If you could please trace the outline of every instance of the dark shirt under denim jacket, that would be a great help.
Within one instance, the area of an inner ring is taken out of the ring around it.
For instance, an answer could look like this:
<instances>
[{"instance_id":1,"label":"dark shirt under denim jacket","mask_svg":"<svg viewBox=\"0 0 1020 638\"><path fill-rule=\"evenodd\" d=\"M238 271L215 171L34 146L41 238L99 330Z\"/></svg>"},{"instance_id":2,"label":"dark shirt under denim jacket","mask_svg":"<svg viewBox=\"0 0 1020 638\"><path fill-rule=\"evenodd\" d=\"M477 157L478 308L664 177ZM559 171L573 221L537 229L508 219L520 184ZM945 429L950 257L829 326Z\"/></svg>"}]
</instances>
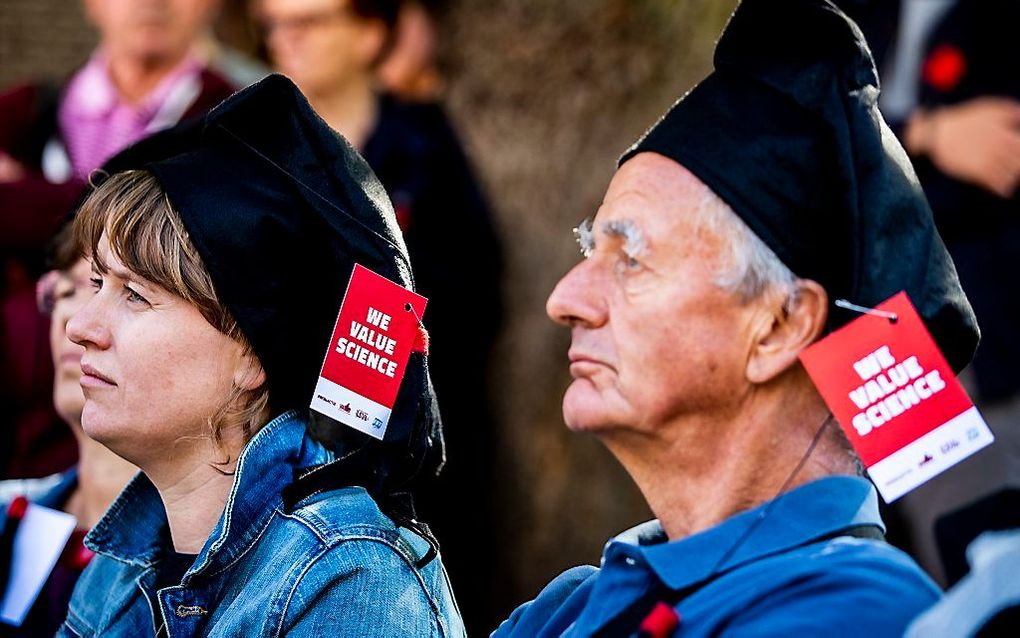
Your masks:
<instances>
[{"instance_id":1,"label":"dark shirt under denim jacket","mask_svg":"<svg viewBox=\"0 0 1020 638\"><path fill-rule=\"evenodd\" d=\"M349 487L311 495L287 510L280 492L293 480L295 470L332 461L334 455L306 434L306 419L291 411L271 421L252 440L239 457L234 483L222 515L195 561L176 585L157 589L171 549L164 506L153 484L142 474L132 481L86 538L86 544L98 554L78 581L60 636L147 636L165 621L167 636L384 636L447 637L465 634L446 574L438 557L420 568L415 565L429 551L428 541L386 517L363 488Z\"/></svg>"}]
</instances>

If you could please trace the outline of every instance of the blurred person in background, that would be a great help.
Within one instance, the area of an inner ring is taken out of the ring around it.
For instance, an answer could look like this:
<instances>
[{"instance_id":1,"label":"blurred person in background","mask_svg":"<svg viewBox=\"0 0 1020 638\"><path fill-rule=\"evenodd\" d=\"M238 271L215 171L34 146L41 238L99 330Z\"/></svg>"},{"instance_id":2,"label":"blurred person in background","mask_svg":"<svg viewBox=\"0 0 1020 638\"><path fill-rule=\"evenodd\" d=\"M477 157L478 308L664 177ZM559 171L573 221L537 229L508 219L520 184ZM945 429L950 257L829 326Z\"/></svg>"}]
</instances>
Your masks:
<instances>
[{"instance_id":1,"label":"blurred person in background","mask_svg":"<svg viewBox=\"0 0 1020 638\"><path fill-rule=\"evenodd\" d=\"M1020 283L1012 267L1020 253L1020 47L1016 43L1016 25L1020 23L1020 4L1014 0L840 0L840 4L860 25L873 52L883 87L878 106L912 159L937 223L983 331L980 346L963 380L998 441L895 503L894 512L904 519L903 544L942 585L952 584L967 569L964 549L981 531L1020 526L1020 513L1005 500L1020 491L1020 368L1015 364L1020 358ZM1001 506L972 509L967 516L949 516L952 512L995 494Z\"/></svg>"},{"instance_id":2,"label":"blurred person in background","mask_svg":"<svg viewBox=\"0 0 1020 638\"><path fill-rule=\"evenodd\" d=\"M434 538L415 518L411 493L419 476L435 472L442 460L442 433L425 354L427 338L409 312L393 321L410 329L403 338L402 379L384 429L374 436L344 425L328 439L316 436L310 425L327 417L311 412L325 353L334 351L333 329L357 264L405 289L414 289L410 262L385 192L359 155L315 114L292 82L275 74L227 99L202 120L149 137L114 157L75 216L75 231L92 263L94 294L67 324L68 337L82 345L83 431L142 469L85 539L96 555L78 582L60 636L463 636L463 628ZM380 371L365 365L346 371L339 383L378 382ZM394 313L395 302L376 288L362 300Z\"/></svg>"},{"instance_id":3,"label":"blurred person in background","mask_svg":"<svg viewBox=\"0 0 1020 638\"><path fill-rule=\"evenodd\" d=\"M204 32L219 4L214 0L84 0L86 13L99 32L99 44L91 58L60 87L38 82L16 86L0 94L0 441L0 477L41 477L70 467L74 462L78 443L53 411L51 393L53 372L48 351L46 319L35 308L34 283L42 271L44 248L83 189L89 174L117 151L151 133L204 112L231 94L235 87L205 66L191 53L197 37Z\"/></svg>"},{"instance_id":4,"label":"blurred person in background","mask_svg":"<svg viewBox=\"0 0 1020 638\"><path fill-rule=\"evenodd\" d=\"M76 528L22 625L17 630L0 626L0 635L52 637L63 622L74 585L93 555L83 544L84 534L94 526L126 484L137 473L138 469L83 433L81 421L84 398L80 384L82 347L67 339L66 322L94 293L90 280L92 267L80 254L69 225L60 232L54 243L49 265L53 268L40 282L40 307L50 318L50 347L54 365L53 401L56 412L70 428L78 447L78 464L67 471L43 478L0 481L0 530L7 526L6 514L17 498L74 515ZM0 534L11 546L0 547L0 551L9 559L13 550L13 537ZM0 574L7 583L8 574Z\"/></svg>"},{"instance_id":5,"label":"blurred person in background","mask_svg":"<svg viewBox=\"0 0 1020 638\"><path fill-rule=\"evenodd\" d=\"M967 535L966 549L960 552L967 564L953 580L957 581L941 601L916 619L905 634L905 638L926 638L930 636L976 636L982 638L1014 638L1020 625L1020 550L1020 526L1013 522L1012 529L996 525L989 529L989 515L979 510L989 507L1006 511L997 513L1001 520L1008 517L1016 522L1018 492L1014 490L1009 498L996 493L954 512L952 516L969 516L981 527Z\"/></svg>"},{"instance_id":6,"label":"blurred person in background","mask_svg":"<svg viewBox=\"0 0 1020 638\"><path fill-rule=\"evenodd\" d=\"M380 84L387 90L407 100L427 102L438 100L443 92L445 80L438 66L438 39L437 14L445 5L444 0L405 0L400 3L398 16L393 29L391 50L378 67L377 76Z\"/></svg>"},{"instance_id":7,"label":"blurred person in background","mask_svg":"<svg viewBox=\"0 0 1020 638\"><path fill-rule=\"evenodd\" d=\"M844 298L870 308L905 290L955 372L967 365L978 342L978 326L906 156L877 112L878 81L872 59L856 25L826 0L742 0L717 43L712 74L684 95L622 158L596 215L576 229L584 259L560 280L546 304L550 318L570 328L570 384L562 401L567 427L597 436L633 478L657 519L612 538L604 549L600 568L578 567L559 576L497 629L494 636L901 636L913 618L940 599L938 586L905 554L884 541L877 493L798 356L821 337L859 317L834 305Z\"/></svg>"},{"instance_id":8,"label":"blurred person in background","mask_svg":"<svg viewBox=\"0 0 1020 638\"><path fill-rule=\"evenodd\" d=\"M471 634L482 631L492 579L477 567L488 560L487 548L476 539L494 537L492 517L495 425L488 392L487 371L502 315L501 250L487 205L457 137L438 103L409 103L378 89L377 72L395 42L394 29L401 3L393 0L255 0L253 14L262 27L270 60L275 69L294 80L318 113L360 151L387 190L397 214L421 293L429 298L430 366L443 415L448 461L435 487L422 494L421 509L447 550L445 558ZM471 516L465 516L464 504L470 504Z\"/></svg>"},{"instance_id":9,"label":"blurred person in background","mask_svg":"<svg viewBox=\"0 0 1020 638\"><path fill-rule=\"evenodd\" d=\"M209 25L193 49L196 56L208 69L220 75L236 88L246 87L266 77L271 73L271 69L260 60L228 45L218 38L212 25Z\"/></svg>"}]
</instances>

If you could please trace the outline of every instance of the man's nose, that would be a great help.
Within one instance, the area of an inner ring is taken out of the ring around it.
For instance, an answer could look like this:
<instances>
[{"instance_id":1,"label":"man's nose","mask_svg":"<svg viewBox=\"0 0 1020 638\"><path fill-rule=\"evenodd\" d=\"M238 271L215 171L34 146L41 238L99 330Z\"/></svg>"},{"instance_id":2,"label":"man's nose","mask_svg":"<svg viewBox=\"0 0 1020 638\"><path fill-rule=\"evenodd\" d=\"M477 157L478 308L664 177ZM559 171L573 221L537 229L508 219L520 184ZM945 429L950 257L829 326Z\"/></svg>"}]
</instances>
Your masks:
<instances>
[{"instance_id":1,"label":"man's nose","mask_svg":"<svg viewBox=\"0 0 1020 638\"><path fill-rule=\"evenodd\" d=\"M605 322L606 316L603 287L598 284L597 265L593 259L589 258L582 261L576 265L559 281L547 301L546 308L547 314L553 321L569 326L580 324L592 327L597 327Z\"/></svg>"},{"instance_id":2,"label":"man's nose","mask_svg":"<svg viewBox=\"0 0 1020 638\"><path fill-rule=\"evenodd\" d=\"M103 308L101 295L97 294L76 310L67 321L66 326L67 337L74 343L87 347L91 346L101 349L109 348L110 342L110 332L103 317Z\"/></svg>"}]
</instances>

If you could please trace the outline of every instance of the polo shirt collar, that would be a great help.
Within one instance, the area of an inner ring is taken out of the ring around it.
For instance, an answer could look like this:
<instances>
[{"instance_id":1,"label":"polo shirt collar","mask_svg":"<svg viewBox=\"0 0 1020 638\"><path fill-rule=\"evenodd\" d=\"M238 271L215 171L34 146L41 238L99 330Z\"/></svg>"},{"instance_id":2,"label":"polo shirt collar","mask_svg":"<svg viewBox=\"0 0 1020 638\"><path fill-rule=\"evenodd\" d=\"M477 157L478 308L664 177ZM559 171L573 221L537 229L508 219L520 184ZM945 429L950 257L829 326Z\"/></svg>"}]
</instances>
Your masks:
<instances>
[{"instance_id":1,"label":"polo shirt collar","mask_svg":"<svg viewBox=\"0 0 1020 638\"><path fill-rule=\"evenodd\" d=\"M865 525L885 530L878 511L877 495L871 483L861 477L833 476L811 482L750 510L738 514L709 529L679 540L668 542L658 521L651 521L627 531L610 541L604 554L606 562L619 552L643 559L663 584L673 590L680 590L741 566L839 533L850 528Z\"/></svg>"}]
</instances>

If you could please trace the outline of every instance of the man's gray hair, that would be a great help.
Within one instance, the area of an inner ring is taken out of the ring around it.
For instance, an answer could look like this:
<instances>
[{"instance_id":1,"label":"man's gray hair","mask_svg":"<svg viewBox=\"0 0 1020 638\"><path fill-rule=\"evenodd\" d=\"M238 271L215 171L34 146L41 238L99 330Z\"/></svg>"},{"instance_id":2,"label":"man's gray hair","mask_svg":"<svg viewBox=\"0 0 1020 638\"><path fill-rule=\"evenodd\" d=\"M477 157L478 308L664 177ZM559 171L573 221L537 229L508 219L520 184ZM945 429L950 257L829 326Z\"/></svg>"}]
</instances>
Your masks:
<instances>
[{"instance_id":1,"label":"man's gray hair","mask_svg":"<svg viewBox=\"0 0 1020 638\"><path fill-rule=\"evenodd\" d=\"M726 247L715 282L720 288L732 292L744 303L752 301L767 293L782 295L785 310L789 312L796 303L798 278L726 203L706 186L696 206L698 213L697 232L709 232L722 239ZM867 476L865 466L840 428L836 426L831 429L831 438L841 446L853 463L858 475Z\"/></svg>"},{"instance_id":2,"label":"man's gray hair","mask_svg":"<svg viewBox=\"0 0 1020 638\"><path fill-rule=\"evenodd\" d=\"M768 292L783 295L788 310L795 301L798 278L778 257L746 224L727 203L705 186L695 207L698 212L698 231L707 231L723 239L726 247L715 282L721 288L735 294L744 303L754 300Z\"/></svg>"}]
</instances>

